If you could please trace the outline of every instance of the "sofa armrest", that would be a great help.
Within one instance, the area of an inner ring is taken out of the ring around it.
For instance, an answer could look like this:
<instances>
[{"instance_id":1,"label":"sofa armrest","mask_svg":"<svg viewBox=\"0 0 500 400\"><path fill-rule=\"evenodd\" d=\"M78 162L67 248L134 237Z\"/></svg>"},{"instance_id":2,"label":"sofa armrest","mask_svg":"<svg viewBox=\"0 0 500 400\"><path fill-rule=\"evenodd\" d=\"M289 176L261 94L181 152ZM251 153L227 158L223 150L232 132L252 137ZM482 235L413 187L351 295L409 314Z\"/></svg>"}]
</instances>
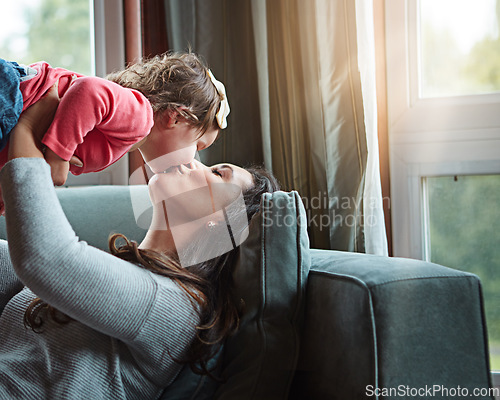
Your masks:
<instances>
[{"instance_id":1,"label":"sofa armrest","mask_svg":"<svg viewBox=\"0 0 500 400\"><path fill-rule=\"evenodd\" d=\"M460 387L470 389L491 387L486 332L480 283L475 275L420 261L323 250L311 250L312 267L308 280L306 299L306 316L299 367L295 377L293 392L296 398L322 398L335 399L376 398L382 389L393 390L381 398L408 398L409 390L452 390ZM433 394L440 399L438 391Z\"/></svg>"}]
</instances>

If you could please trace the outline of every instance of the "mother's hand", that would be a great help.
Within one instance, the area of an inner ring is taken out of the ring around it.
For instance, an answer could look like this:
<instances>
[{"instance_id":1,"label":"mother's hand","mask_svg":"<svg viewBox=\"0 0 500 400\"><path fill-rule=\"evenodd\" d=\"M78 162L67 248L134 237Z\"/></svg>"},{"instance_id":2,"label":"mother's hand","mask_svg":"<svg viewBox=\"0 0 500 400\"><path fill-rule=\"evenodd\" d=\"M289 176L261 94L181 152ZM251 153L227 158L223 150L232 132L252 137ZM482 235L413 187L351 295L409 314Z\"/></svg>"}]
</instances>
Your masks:
<instances>
[{"instance_id":1,"label":"mother's hand","mask_svg":"<svg viewBox=\"0 0 500 400\"><path fill-rule=\"evenodd\" d=\"M58 87L56 82L43 97L22 113L17 124L11 132L9 142L9 160L21 157L32 157L43 158L42 145L41 140L52 122L59 103Z\"/></svg>"},{"instance_id":2,"label":"mother's hand","mask_svg":"<svg viewBox=\"0 0 500 400\"><path fill-rule=\"evenodd\" d=\"M72 156L69 162L61 158L50 149L43 150L42 139L52 122L60 100L58 93L58 83L56 82L41 99L36 102L21 114L20 119L10 135L9 144L9 160L20 157L28 157L45 158L51 167L51 175L55 185L63 185L66 181L69 170L69 164L74 164L80 166L84 165L76 156Z\"/></svg>"}]
</instances>

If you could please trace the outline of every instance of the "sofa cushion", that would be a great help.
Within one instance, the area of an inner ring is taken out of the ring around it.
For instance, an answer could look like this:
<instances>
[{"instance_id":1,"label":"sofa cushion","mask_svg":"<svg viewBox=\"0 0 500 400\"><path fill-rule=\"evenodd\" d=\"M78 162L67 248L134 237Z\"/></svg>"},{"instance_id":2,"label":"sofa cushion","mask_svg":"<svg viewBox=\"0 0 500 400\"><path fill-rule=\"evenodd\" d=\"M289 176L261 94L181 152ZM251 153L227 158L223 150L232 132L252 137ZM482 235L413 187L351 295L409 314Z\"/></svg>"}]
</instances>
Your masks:
<instances>
[{"instance_id":1,"label":"sofa cushion","mask_svg":"<svg viewBox=\"0 0 500 400\"><path fill-rule=\"evenodd\" d=\"M216 393L215 399L287 399L299 352L299 333L302 324L306 281L310 266L309 243L306 227L305 211L298 193L294 191L289 193L279 192L263 195L261 202L261 211L251 220L249 236L241 246L234 274L236 300L242 304L242 315L238 332L227 340L225 347L222 376L226 381L221 385Z\"/></svg>"}]
</instances>

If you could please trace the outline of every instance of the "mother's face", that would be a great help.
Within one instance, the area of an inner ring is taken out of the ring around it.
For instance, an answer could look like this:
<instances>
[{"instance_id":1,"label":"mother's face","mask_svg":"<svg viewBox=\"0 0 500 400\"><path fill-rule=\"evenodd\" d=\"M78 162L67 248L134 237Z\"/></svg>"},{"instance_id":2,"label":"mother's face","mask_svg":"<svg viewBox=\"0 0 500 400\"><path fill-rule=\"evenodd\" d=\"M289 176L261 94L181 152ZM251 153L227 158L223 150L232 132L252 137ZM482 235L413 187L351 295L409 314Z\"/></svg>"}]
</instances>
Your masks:
<instances>
[{"instance_id":1,"label":"mother's face","mask_svg":"<svg viewBox=\"0 0 500 400\"><path fill-rule=\"evenodd\" d=\"M154 175L149 183L150 196L154 205L153 212L153 221L151 226L153 230L169 230L173 239L176 251L182 266L193 265L221 255L230 251L244 241L248 235L248 222L245 204L243 198L243 192L254 184L252 175L246 170L231 164L219 164L209 168L196 161L189 164L170 168L164 173Z\"/></svg>"},{"instance_id":2,"label":"mother's face","mask_svg":"<svg viewBox=\"0 0 500 400\"><path fill-rule=\"evenodd\" d=\"M241 197L243 192L253 185L253 179L251 174L243 168L229 164L219 164L209 167L196 160L189 164L171 167L166 172L154 175L149 182L150 197L155 206L161 202L167 213L169 225L175 226L199 219L218 212L224 209Z\"/></svg>"}]
</instances>

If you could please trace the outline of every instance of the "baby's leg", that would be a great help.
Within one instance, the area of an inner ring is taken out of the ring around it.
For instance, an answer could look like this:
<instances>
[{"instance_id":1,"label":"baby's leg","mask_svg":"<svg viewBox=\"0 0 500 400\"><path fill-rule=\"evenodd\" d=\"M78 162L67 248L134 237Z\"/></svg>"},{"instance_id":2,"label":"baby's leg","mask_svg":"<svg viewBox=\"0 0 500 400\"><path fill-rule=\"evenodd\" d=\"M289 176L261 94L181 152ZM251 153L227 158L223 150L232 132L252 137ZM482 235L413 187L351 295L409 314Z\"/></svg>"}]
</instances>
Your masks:
<instances>
[{"instance_id":1,"label":"baby's leg","mask_svg":"<svg viewBox=\"0 0 500 400\"><path fill-rule=\"evenodd\" d=\"M11 262L7 244L7 241L4 240L0 240L0 315L1 315L5 306L11 298L19 292L20 292L23 287L23 285L14 272Z\"/></svg>"},{"instance_id":2,"label":"baby's leg","mask_svg":"<svg viewBox=\"0 0 500 400\"><path fill-rule=\"evenodd\" d=\"M17 63L10 62L0 59L0 150L4 148L8 140L8 135L17 122L21 113L23 106L23 98L19 87L21 78Z\"/></svg>"}]
</instances>

